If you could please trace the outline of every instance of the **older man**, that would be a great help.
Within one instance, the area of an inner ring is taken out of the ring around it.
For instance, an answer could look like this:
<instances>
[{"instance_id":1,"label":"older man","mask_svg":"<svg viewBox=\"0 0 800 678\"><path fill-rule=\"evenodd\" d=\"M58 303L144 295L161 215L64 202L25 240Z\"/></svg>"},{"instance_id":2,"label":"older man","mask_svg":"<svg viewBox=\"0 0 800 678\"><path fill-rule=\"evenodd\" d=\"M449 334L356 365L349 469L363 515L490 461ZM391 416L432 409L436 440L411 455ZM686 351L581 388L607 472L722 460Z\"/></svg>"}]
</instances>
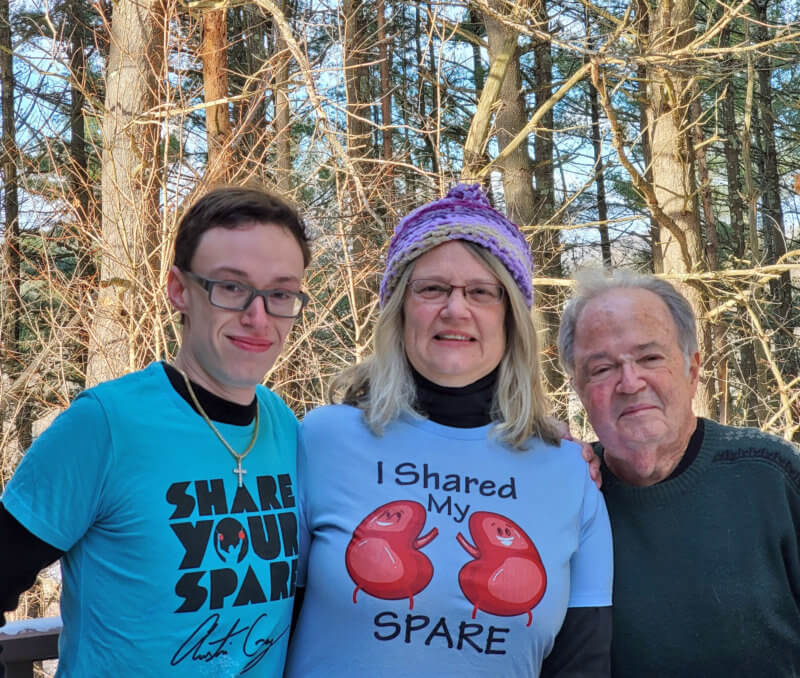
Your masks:
<instances>
[{"instance_id":1,"label":"older man","mask_svg":"<svg viewBox=\"0 0 800 678\"><path fill-rule=\"evenodd\" d=\"M584 277L564 312L558 341L562 360L599 439L596 450L602 458L603 486L614 535L615 569L612 666L614 678L697 678L742 676L781 677L800 676L800 455L790 444L754 429L733 428L694 415L692 405L700 368L694 316L688 302L668 283L656 278L619 273L609 278L598 274Z\"/></svg>"},{"instance_id":2,"label":"older man","mask_svg":"<svg viewBox=\"0 0 800 678\"><path fill-rule=\"evenodd\" d=\"M229 187L208 192L189 209L178 226L174 264L166 281L169 300L182 317L182 343L173 364L162 362L87 390L37 439L6 488L0 506L0 613L14 609L19 593L31 585L41 567L61 557L63 578L59 676L194 678L203 676L279 678L283 672L298 562L298 527L295 495L297 421L284 402L260 383L277 358L294 321L308 300L300 288L310 253L304 223L293 207L280 199L256 189Z\"/></svg>"}]
</instances>

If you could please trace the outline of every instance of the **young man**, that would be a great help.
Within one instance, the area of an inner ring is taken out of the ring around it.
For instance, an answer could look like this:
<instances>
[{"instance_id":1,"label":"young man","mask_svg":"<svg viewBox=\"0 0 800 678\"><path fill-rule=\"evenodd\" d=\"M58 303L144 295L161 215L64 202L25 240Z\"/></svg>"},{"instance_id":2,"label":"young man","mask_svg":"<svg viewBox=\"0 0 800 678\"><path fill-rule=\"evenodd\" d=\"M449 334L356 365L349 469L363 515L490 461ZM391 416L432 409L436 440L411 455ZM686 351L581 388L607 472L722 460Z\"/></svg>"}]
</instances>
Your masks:
<instances>
[{"instance_id":1,"label":"young man","mask_svg":"<svg viewBox=\"0 0 800 678\"><path fill-rule=\"evenodd\" d=\"M599 275L579 280L578 291L563 313L559 341L560 355L600 442L595 448L602 457L603 485L614 538L615 574L613 608L612 675L616 678L728 678L732 676L800 676L800 455L789 443L754 429L735 428L694 416L692 405L700 367L693 311L685 298L666 282L653 277L618 273L610 278Z\"/></svg>"},{"instance_id":2,"label":"young man","mask_svg":"<svg viewBox=\"0 0 800 678\"><path fill-rule=\"evenodd\" d=\"M281 676L292 610L298 551L297 513L295 504L297 421L278 396L259 385L277 357L293 323L307 301L300 284L310 255L304 224L295 210L282 200L257 190L231 187L214 190L195 203L180 221L167 288L169 299L182 318L182 344L173 364L155 363L145 369L85 391L32 446L7 487L0 505L0 597L3 611L11 610L42 567L61 557L63 578L59 676Z\"/></svg>"}]
</instances>

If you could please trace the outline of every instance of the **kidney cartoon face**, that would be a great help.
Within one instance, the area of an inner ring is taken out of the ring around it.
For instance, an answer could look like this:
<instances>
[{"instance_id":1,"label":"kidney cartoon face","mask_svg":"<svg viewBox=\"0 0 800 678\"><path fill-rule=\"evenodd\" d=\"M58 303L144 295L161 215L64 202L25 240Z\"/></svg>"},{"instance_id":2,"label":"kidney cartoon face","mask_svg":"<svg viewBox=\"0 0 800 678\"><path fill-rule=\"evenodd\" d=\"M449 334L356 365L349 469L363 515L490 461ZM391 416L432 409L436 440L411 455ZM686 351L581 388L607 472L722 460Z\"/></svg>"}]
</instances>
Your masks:
<instances>
[{"instance_id":1,"label":"kidney cartoon face","mask_svg":"<svg viewBox=\"0 0 800 678\"><path fill-rule=\"evenodd\" d=\"M383 599L398 599L409 598L409 609L413 609L413 597L428 585L433 575L433 567L429 559L418 550L438 536L438 529L434 527L426 535L419 537L426 521L426 512L423 506L417 502L404 500L387 503L374 510L355 529L346 551L345 562L348 572L356 585L353 595L354 604L359 588L375 597Z\"/></svg>"},{"instance_id":2,"label":"kidney cartoon face","mask_svg":"<svg viewBox=\"0 0 800 678\"><path fill-rule=\"evenodd\" d=\"M469 521L469 530L475 546L470 545L460 532L457 536L457 541L474 559L463 566L459 573L459 584L464 595L473 605L472 619L479 609L488 613L503 616L512 616L528 613L527 627L531 625L532 617L531 610L539 603L546 589L546 573L537 549L526 533L514 522L499 514L480 511L472 514Z\"/></svg>"}]
</instances>

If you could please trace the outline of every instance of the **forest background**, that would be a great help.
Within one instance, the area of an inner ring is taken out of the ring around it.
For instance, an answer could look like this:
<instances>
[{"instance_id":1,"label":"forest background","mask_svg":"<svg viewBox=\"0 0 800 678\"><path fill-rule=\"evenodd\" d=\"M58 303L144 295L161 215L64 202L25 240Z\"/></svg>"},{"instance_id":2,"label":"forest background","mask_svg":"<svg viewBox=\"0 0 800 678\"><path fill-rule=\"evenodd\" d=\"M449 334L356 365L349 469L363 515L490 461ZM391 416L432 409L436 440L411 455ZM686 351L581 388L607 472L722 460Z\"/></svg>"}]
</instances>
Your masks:
<instances>
[{"instance_id":1,"label":"forest background","mask_svg":"<svg viewBox=\"0 0 800 678\"><path fill-rule=\"evenodd\" d=\"M0 490L34 437L81 389L174 354L179 328L163 293L176 221L189 202L214 184L255 182L298 203L314 236L314 259L305 282L312 300L267 381L300 416L323 401L329 377L368 352L383 252L397 221L414 207L443 194L456 181L482 182L497 207L522 227L534 251L536 311L542 337L544 372L556 415L569 420L575 435L592 435L559 367L554 343L560 314L575 268L588 265L652 271L680 285L697 310L704 367L696 410L726 423L758 426L790 440L800 441L800 7L795 0L537 0L460 2L365 0L0 0L0 72L2 76L2 268L0 280ZM18 612L38 616L57 593L39 591Z\"/></svg>"}]
</instances>

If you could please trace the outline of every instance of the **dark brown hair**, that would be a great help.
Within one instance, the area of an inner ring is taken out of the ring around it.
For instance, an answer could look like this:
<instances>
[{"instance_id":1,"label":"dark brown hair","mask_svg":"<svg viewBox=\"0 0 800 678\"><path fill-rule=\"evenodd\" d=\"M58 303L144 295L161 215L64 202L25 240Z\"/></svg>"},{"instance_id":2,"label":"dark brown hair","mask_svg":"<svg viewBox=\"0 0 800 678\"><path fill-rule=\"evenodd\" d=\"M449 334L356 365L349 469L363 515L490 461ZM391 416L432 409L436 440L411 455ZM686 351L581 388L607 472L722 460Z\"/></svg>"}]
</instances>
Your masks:
<instances>
[{"instance_id":1,"label":"dark brown hair","mask_svg":"<svg viewBox=\"0 0 800 678\"><path fill-rule=\"evenodd\" d=\"M203 234L210 229L219 227L233 229L252 223L277 225L286 228L295 238L302 251L304 266L308 266L310 259L310 248L305 223L294 206L275 195L259 189L241 186L222 186L212 190L199 199L188 209L179 222L175 243L174 265L183 270L190 270L191 261Z\"/></svg>"}]
</instances>

